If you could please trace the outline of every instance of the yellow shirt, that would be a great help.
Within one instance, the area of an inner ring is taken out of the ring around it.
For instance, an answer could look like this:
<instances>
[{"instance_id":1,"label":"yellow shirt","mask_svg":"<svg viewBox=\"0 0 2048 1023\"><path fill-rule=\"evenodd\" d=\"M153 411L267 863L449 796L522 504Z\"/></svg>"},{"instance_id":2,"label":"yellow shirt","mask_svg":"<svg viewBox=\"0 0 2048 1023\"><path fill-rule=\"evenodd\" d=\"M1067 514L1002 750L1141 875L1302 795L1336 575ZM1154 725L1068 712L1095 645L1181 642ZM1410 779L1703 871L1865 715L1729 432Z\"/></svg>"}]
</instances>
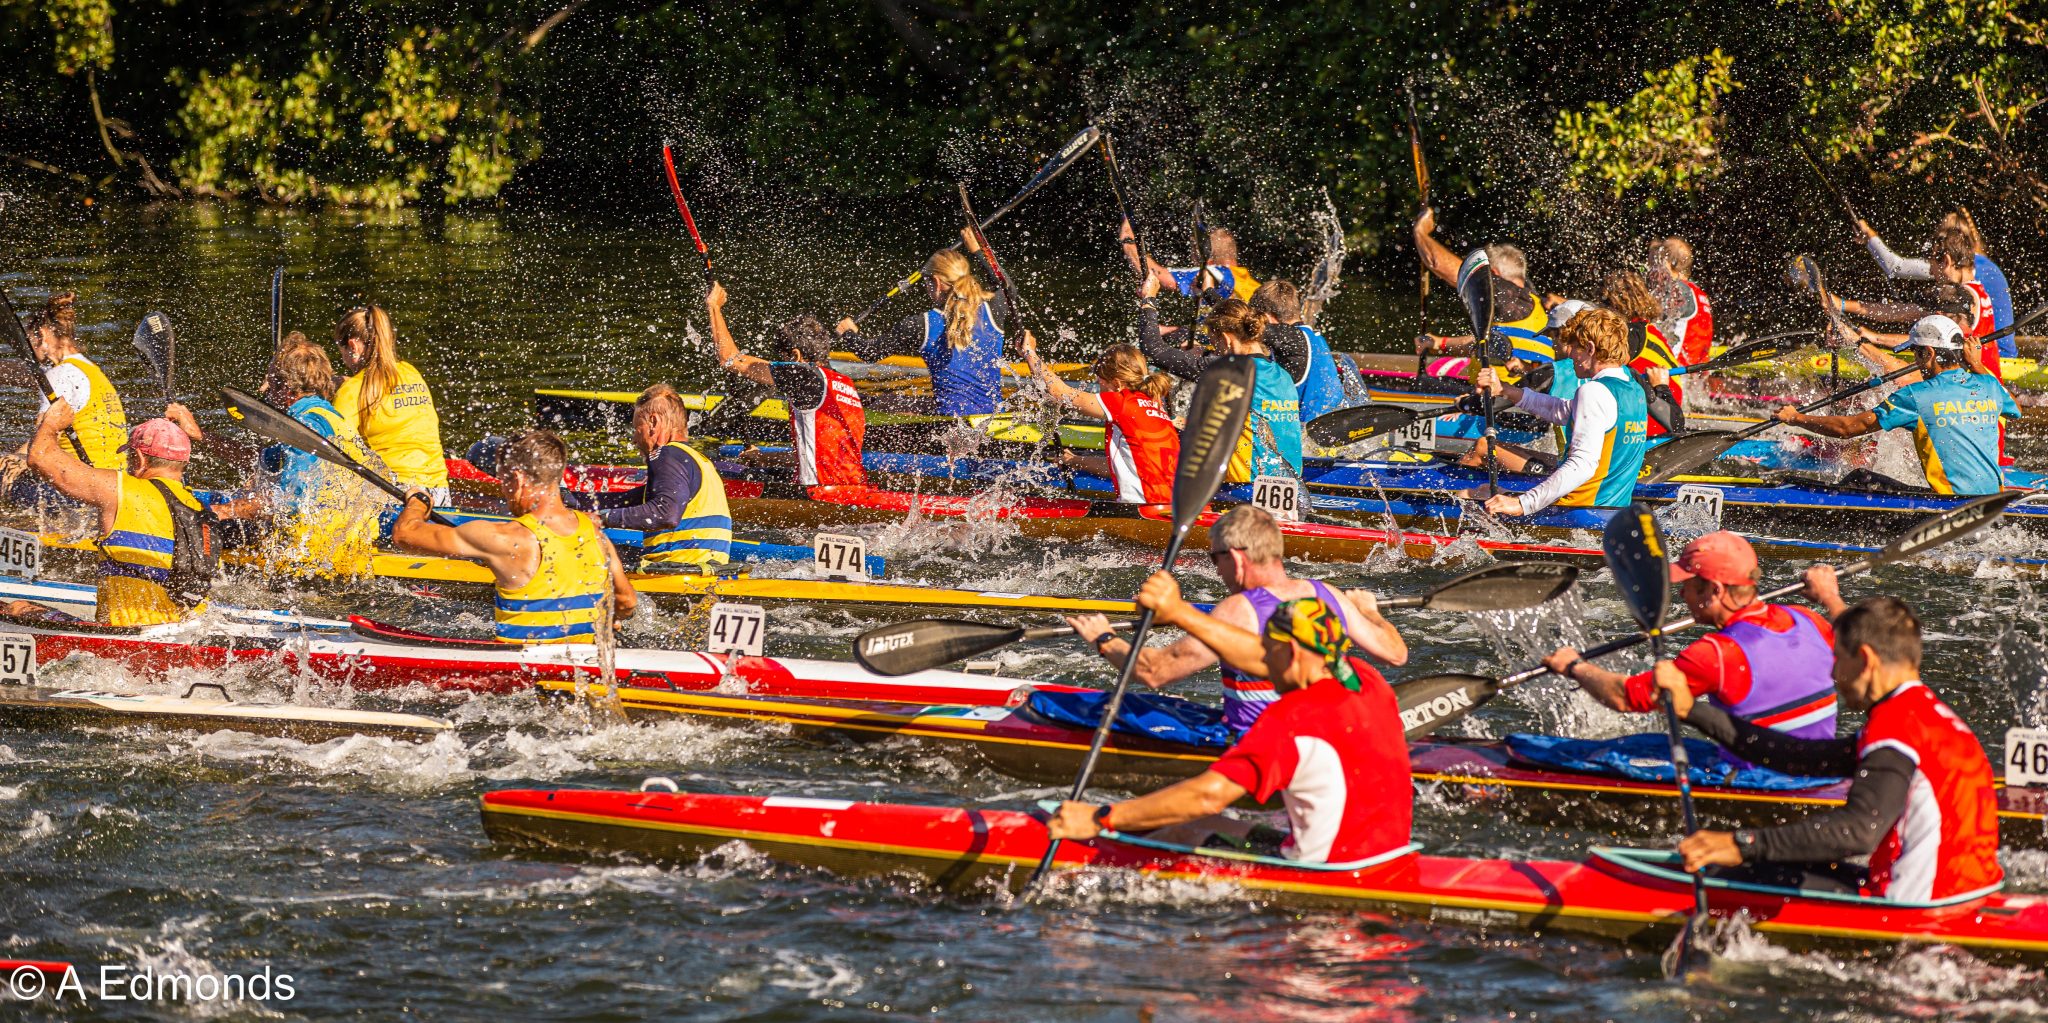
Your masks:
<instances>
[{"instance_id":1,"label":"yellow shirt","mask_svg":"<svg viewBox=\"0 0 2048 1023\"><path fill-rule=\"evenodd\" d=\"M129 627L162 624L182 620L189 611L170 596L167 587L173 562L175 527L163 494L148 481L123 473L119 480L119 496L113 528L100 540L101 558L97 598L98 620L104 624ZM179 481L166 479L161 481L179 501L196 510L202 506Z\"/></svg>"},{"instance_id":2,"label":"yellow shirt","mask_svg":"<svg viewBox=\"0 0 2048 1023\"><path fill-rule=\"evenodd\" d=\"M403 360L397 365L397 381L371 410L360 407L365 375L361 371L340 384L333 403L342 417L355 426L368 446L383 458L399 484L434 488L447 487L448 479L437 414L430 389L416 368Z\"/></svg>"}]
</instances>

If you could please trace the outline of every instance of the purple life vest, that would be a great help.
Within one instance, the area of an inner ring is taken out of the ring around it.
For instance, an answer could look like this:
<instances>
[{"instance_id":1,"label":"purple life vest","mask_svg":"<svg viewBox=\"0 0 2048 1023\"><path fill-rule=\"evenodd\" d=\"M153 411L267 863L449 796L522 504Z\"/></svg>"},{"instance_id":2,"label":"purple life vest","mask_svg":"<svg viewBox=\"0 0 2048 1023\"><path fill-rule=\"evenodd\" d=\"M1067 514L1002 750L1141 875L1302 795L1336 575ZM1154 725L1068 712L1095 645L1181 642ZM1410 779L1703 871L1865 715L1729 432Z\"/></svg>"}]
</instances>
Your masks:
<instances>
[{"instance_id":1,"label":"purple life vest","mask_svg":"<svg viewBox=\"0 0 2048 1023\"><path fill-rule=\"evenodd\" d=\"M1733 716L1801 738L1828 739L1836 737L1837 697L1832 680L1833 650L1811 616L1802 609L1787 607L1793 626L1782 634L1766 628L1756 616L1731 623L1717 631L1740 647L1750 668L1751 688L1744 698L1733 705L1714 700Z\"/></svg>"},{"instance_id":2,"label":"purple life vest","mask_svg":"<svg viewBox=\"0 0 2048 1023\"><path fill-rule=\"evenodd\" d=\"M1237 735L1245 732L1268 706L1280 698L1270 679L1249 677L1223 664L1221 668L1226 723ZM1255 617L1254 634L1262 634L1266 624L1283 601L1265 587L1243 590L1243 595L1251 604ZM1348 608L1335 593L1319 581L1310 580L1314 595L1337 613L1349 628Z\"/></svg>"}]
</instances>

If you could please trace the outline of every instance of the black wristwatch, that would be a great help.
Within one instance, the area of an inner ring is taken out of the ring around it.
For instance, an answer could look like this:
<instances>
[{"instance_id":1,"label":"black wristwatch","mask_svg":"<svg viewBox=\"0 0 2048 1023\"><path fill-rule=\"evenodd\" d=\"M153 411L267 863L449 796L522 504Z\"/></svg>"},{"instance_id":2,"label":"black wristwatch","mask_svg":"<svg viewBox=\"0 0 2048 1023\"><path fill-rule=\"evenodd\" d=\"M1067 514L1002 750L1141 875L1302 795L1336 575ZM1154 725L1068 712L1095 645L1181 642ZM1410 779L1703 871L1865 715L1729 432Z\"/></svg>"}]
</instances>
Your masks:
<instances>
[{"instance_id":1,"label":"black wristwatch","mask_svg":"<svg viewBox=\"0 0 2048 1023\"><path fill-rule=\"evenodd\" d=\"M1737 829L1733 834L1733 841L1743 862L1747 863L1752 861L1756 848L1757 836L1755 831L1748 829Z\"/></svg>"},{"instance_id":2,"label":"black wristwatch","mask_svg":"<svg viewBox=\"0 0 2048 1023\"><path fill-rule=\"evenodd\" d=\"M1100 653L1106 643L1116 638L1115 630L1108 630L1096 637L1092 642L1093 647Z\"/></svg>"},{"instance_id":3,"label":"black wristwatch","mask_svg":"<svg viewBox=\"0 0 2048 1023\"><path fill-rule=\"evenodd\" d=\"M1112 804L1106 804L1099 807L1093 814L1093 820L1100 830L1114 830L1108 821L1112 808Z\"/></svg>"}]
</instances>

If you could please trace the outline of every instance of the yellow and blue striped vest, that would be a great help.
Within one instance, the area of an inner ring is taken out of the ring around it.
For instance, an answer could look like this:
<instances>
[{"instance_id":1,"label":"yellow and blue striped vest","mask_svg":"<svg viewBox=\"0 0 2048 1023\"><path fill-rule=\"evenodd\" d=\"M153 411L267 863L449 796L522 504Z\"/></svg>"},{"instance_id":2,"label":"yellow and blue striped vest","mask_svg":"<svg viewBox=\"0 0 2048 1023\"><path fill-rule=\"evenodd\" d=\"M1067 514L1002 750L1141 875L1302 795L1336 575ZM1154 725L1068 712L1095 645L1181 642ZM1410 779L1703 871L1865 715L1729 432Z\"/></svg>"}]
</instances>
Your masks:
<instances>
[{"instance_id":1,"label":"yellow and blue striped vest","mask_svg":"<svg viewBox=\"0 0 2048 1023\"><path fill-rule=\"evenodd\" d=\"M155 625L182 620L189 611L170 596L167 587L173 562L175 525L163 496L150 481L124 473L119 478L119 494L114 526L99 542L101 553L97 598L98 618L102 623L121 626ZM196 510L203 507L184 485L174 479L159 480L184 504Z\"/></svg>"},{"instance_id":2,"label":"yellow and blue striped vest","mask_svg":"<svg viewBox=\"0 0 2048 1023\"><path fill-rule=\"evenodd\" d=\"M674 448L695 462L700 478L699 486L681 512L681 517L671 529L646 536L643 557L645 562L711 566L723 565L729 562L732 539L732 520L723 481L714 465L697 451L683 443L669 443L664 448Z\"/></svg>"},{"instance_id":3,"label":"yellow and blue striped vest","mask_svg":"<svg viewBox=\"0 0 2048 1023\"><path fill-rule=\"evenodd\" d=\"M574 511L578 525L575 534L561 537L530 513L513 520L533 533L539 548L539 560L531 580L515 589L495 588L496 639L506 643L544 643L594 642L602 603L611 588L609 563L601 536L588 516Z\"/></svg>"},{"instance_id":4,"label":"yellow and blue striped vest","mask_svg":"<svg viewBox=\"0 0 2048 1023\"><path fill-rule=\"evenodd\" d=\"M90 386L90 395L84 408L77 410L73 429L84 449L83 459L94 467L118 472L126 467L125 455L119 449L127 442L128 424L118 394L106 376L92 361L81 354L73 353L59 364L72 366L85 376Z\"/></svg>"},{"instance_id":5,"label":"yellow and blue striped vest","mask_svg":"<svg viewBox=\"0 0 2048 1023\"><path fill-rule=\"evenodd\" d=\"M1531 309L1522 319L1511 322L1498 322L1493 325L1493 330L1506 338L1510 345L1511 357L1520 359L1531 366L1553 362L1555 357L1552 339L1540 333L1548 326L1548 313L1539 297L1533 292L1525 291L1530 301ZM1497 287L1516 287L1503 280L1495 282Z\"/></svg>"}]
</instances>

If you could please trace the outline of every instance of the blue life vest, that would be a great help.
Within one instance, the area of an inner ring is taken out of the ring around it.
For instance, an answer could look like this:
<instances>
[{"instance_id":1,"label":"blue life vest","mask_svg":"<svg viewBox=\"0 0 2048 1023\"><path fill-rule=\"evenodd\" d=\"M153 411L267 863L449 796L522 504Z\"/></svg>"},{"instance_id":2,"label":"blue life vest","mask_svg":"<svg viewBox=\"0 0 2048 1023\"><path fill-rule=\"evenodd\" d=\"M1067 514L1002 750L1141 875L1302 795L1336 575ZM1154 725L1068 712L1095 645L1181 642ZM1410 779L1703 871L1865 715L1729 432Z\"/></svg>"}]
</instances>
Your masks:
<instances>
[{"instance_id":1,"label":"blue life vest","mask_svg":"<svg viewBox=\"0 0 2048 1023\"><path fill-rule=\"evenodd\" d=\"M1306 376L1298 386L1300 405L1298 415L1301 421L1308 422L1328 413L1362 403L1365 395L1363 382L1359 378L1355 367L1348 358L1339 359L1332 351L1325 337L1313 328L1303 324L1294 324L1306 340L1309 356Z\"/></svg>"},{"instance_id":2,"label":"blue life vest","mask_svg":"<svg viewBox=\"0 0 2048 1023\"><path fill-rule=\"evenodd\" d=\"M994 322L990 308L984 303L977 312L970 345L964 349L954 349L947 339L945 314L936 308L925 313L926 328L921 354L929 369L938 411L942 415L984 415L999 412L1001 403L1001 365L1003 357L1004 333Z\"/></svg>"}]
</instances>

